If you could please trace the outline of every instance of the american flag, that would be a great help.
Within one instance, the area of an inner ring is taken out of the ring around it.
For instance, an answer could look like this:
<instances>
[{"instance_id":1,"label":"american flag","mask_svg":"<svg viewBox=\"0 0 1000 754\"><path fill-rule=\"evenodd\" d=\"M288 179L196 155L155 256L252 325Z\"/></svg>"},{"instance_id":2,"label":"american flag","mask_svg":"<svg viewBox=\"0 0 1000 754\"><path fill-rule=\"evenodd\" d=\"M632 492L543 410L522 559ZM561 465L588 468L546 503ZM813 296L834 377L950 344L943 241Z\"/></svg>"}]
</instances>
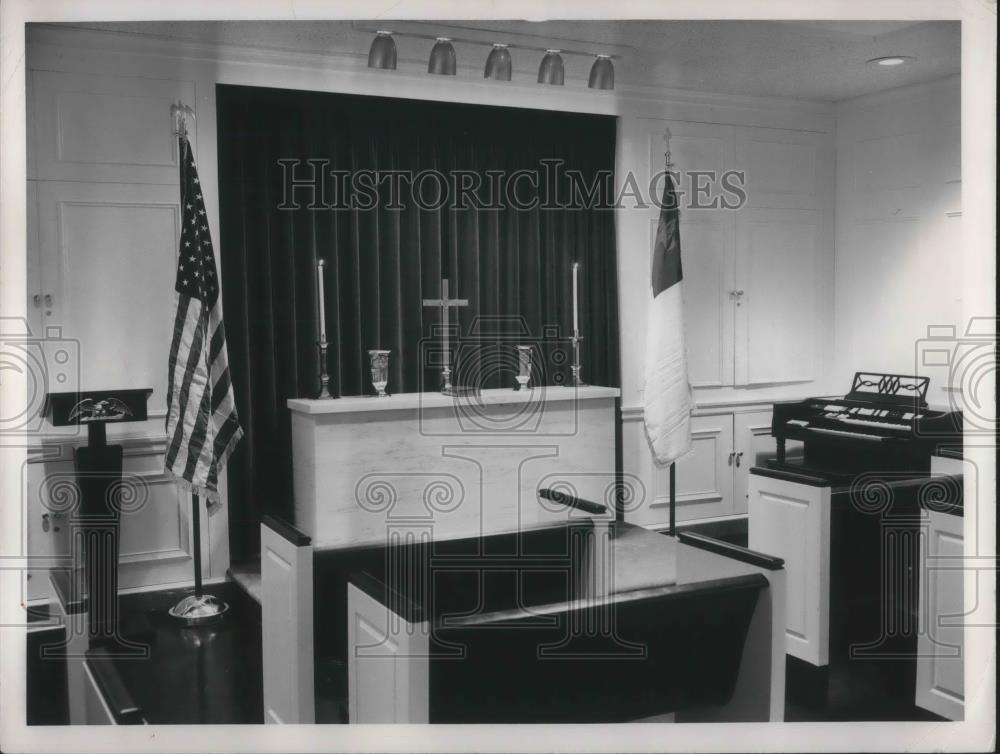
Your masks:
<instances>
[{"instance_id":1,"label":"american flag","mask_svg":"<svg viewBox=\"0 0 1000 754\"><path fill-rule=\"evenodd\" d=\"M242 436L233 395L219 295L219 281L199 179L190 144L186 136L179 136L182 220L176 280L176 310L169 359L166 430L168 443L165 459L165 471L194 493L211 502L218 501L218 473Z\"/></svg>"}]
</instances>

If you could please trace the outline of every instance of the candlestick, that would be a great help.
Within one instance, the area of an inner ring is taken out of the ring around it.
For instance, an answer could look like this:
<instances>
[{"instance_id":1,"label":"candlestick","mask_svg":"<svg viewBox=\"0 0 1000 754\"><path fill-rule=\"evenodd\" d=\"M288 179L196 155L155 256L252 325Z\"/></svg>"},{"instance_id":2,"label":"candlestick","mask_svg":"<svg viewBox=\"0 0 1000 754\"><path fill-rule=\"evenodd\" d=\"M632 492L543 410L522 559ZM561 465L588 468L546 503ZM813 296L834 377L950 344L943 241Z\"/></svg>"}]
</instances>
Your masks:
<instances>
[{"instance_id":1,"label":"candlestick","mask_svg":"<svg viewBox=\"0 0 1000 754\"><path fill-rule=\"evenodd\" d=\"M580 354L580 343L582 339L579 328L578 295L578 276L579 262L574 262L572 267L573 271L573 333L571 339L573 347L573 364L571 365L572 381L572 386L577 387L585 386L586 384L582 379L581 373Z\"/></svg>"},{"instance_id":2,"label":"candlestick","mask_svg":"<svg viewBox=\"0 0 1000 754\"><path fill-rule=\"evenodd\" d=\"M574 335L579 335L578 307L578 273L579 263L575 261L572 266L573 274L573 327Z\"/></svg>"},{"instance_id":3,"label":"candlestick","mask_svg":"<svg viewBox=\"0 0 1000 754\"><path fill-rule=\"evenodd\" d=\"M319 259L317 263L318 294L319 304L319 337L321 341L326 341L325 318L325 290L324 283L325 259Z\"/></svg>"},{"instance_id":4,"label":"candlestick","mask_svg":"<svg viewBox=\"0 0 1000 754\"><path fill-rule=\"evenodd\" d=\"M334 397L329 388L329 376L327 370L327 356L328 342L326 337L325 320L325 300L324 277L325 260L319 259L317 263L317 277L319 308L319 321L318 325L319 337L317 344L319 348L320 364L320 390L319 399L328 399Z\"/></svg>"}]
</instances>

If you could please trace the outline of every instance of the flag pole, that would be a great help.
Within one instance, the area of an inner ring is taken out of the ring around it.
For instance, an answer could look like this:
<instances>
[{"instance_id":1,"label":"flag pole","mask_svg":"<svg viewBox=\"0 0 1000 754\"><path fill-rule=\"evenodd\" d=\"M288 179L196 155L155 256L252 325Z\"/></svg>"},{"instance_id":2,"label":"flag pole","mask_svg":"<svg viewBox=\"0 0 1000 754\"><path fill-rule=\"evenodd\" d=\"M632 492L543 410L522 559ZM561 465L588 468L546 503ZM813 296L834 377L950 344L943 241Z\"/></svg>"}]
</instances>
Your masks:
<instances>
[{"instance_id":1,"label":"flag pole","mask_svg":"<svg viewBox=\"0 0 1000 754\"><path fill-rule=\"evenodd\" d=\"M184 597L168 610L169 615L185 625L191 627L213 624L221 620L229 609L228 603L218 599L213 595L204 593L202 573L202 550L200 516L202 507L200 495L192 490L191 500L192 522L192 555L194 571L194 593Z\"/></svg>"},{"instance_id":2,"label":"flag pole","mask_svg":"<svg viewBox=\"0 0 1000 754\"><path fill-rule=\"evenodd\" d=\"M669 473L669 532L671 537L676 537L676 461L670 462ZM671 157L670 142L672 134L669 128L665 128L663 137L665 144L665 170L670 171L674 166Z\"/></svg>"},{"instance_id":3,"label":"flag pole","mask_svg":"<svg viewBox=\"0 0 1000 754\"><path fill-rule=\"evenodd\" d=\"M671 462L669 469L669 530L670 536L676 536L675 518L676 502L676 462Z\"/></svg>"},{"instance_id":4,"label":"flag pole","mask_svg":"<svg viewBox=\"0 0 1000 754\"><path fill-rule=\"evenodd\" d=\"M194 596L198 598L202 597L203 592L201 554L200 517L200 496L196 493L192 493L192 535L194 542Z\"/></svg>"},{"instance_id":5,"label":"flag pole","mask_svg":"<svg viewBox=\"0 0 1000 754\"><path fill-rule=\"evenodd\" d=\"M169 615L188 627L207 625L220 621L229 609L229 605L211 594L205 594L203 589L201 524L202 496L190 478L186 475L182 478L191 485L191 548L194 570L194 592L184 597L168 611ZM170 108L175 135L178 139L182 211L198 209L201 215L205 215L200 193L195 192L196 198L188 198L186 205L185 188L190 178L197 185L197 173L192 164L191 174L187 170L189 158L188 129L187 118L196 119L192 108L179 101ZM211 249L210 236L206 235L204 241L208 248L208 264L214 277L215 267ZM175 340L171 347L171 361L175 358L175 349L178 343L175 332ZM168 466L172 461L165 461L168 473L174 471ZM205 291L200 289L201 301L204 302ZM179 294L183 292L179 281L176 288ZM194 239L198 241L198 231L194 229ZM202 250L202 242L197 242L197 249ZM235 434L233 442L238 441L240 434ZM167 401L175 400L172 392ZM168 413L168 430L171 417ZM195 261L196 257L191 255L190 260ZM184 221L182 216L182 237ZM183 282L187 286L186 278Z\"/></svg>"}]
</instances>

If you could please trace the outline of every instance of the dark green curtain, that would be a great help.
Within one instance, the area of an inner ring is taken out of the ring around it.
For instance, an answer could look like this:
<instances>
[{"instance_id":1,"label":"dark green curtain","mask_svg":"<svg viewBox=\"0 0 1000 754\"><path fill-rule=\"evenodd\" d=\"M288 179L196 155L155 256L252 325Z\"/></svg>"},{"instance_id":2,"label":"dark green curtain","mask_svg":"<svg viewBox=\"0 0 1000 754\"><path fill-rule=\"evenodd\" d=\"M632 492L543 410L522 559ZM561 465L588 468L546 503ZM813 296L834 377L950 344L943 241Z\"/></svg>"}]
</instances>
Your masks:
<instances>
[{"instance_id":1,"label":"dark green curtain","mask_svg":"<svg viewBox=\"0 0 1000 754\"><path fill-rule=\"evenodd\" d=\"M455 310L460 341L452 351L457 384L510 388L516 368L513 343L536 344L536 383L561 384L569 379L573 261L579 261L584 377L589 383L618 386L617 274L612 200L616 122L611 117L385 98L219 85L217 90L221 276L230 361L237 406L246 435L228 465L231 547L234 562L254 555L259 549L259 520L262 513L292 514L289 397L313 397L319 392L316 259L326 258L326 323L329 342L328 369L336 395L372 394L367 349L391 348L389 392L438 390L441 368L426 363L437 339L429 337L440 312L422 305L422 299L439 297L441 278L449 277L452 297L468 298L470 306ZM363 171L435 171L449 179L449 202L436 201L442 182L431 174L409 184L390 178L351 188L351 177ZM465 207L455 205L455 188L479 175L482 185L466 193ZM290 180L307 181L319 170L321 183L289 192ZM590 200L574 188L569 169L579 173L574 185L598 190ZM511 206L503 189L508 186L521 206ZM519 169L536 178L510 180Z\"/></svg>"}]
</instances>

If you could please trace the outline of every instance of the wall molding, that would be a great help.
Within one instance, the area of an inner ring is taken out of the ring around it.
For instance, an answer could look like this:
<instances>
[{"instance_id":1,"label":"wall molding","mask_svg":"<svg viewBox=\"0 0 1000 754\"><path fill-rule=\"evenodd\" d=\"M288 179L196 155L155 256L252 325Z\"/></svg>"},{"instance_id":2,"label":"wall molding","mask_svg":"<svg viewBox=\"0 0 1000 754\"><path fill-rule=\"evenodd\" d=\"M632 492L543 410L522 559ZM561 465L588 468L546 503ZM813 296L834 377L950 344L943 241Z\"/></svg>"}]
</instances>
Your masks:
<instances>
[{"instance_id":1,"label":"wall molding","mask_svg":"<svg viewBox=\"0 0 1000 754\"><path fill-rule=\"evenodd\" d=\"M86 432L76 436L42 435L38 437L37 442L27 448L28 463L69 462L73 461L73 451L77 448L87 446ZM164 434L158 435L132 435L108 438L110 443L122 445L124 459L165 454L169 438Z\"/></svg>"},{"instance_id":2,"label":"wall molding","mask_svg":"<svg viewBox=\"0 0 1000 754\"><path fill-rule=\"evenodd\" d=\"M801 399L796 396L782 399L772 397L735 400L725 400L700 402L696 400L696 404L692 410L692 416L709 416L742 413L749 413L757 411L764 407L771 407L776 401ZM622 421L626 423L642 421L644 417L644 407L640 404L630 404L621 408Z\"/></svg>"}]
</instances>

